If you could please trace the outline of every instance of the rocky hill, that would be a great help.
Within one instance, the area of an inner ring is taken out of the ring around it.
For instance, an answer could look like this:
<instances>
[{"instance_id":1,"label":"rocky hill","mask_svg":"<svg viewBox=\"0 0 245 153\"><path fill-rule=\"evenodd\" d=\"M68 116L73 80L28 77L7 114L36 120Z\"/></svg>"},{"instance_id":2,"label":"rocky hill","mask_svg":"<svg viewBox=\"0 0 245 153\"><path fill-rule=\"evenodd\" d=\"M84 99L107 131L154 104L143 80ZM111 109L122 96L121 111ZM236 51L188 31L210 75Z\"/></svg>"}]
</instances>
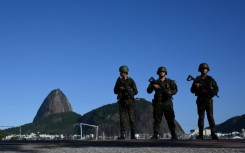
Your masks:
<instances>
[{"instance_id":1,"label":"rocky hill","mask_svg":"<svg viewBox=\"0 0 245 153\"><path fill-rule=\"evenodd\" d=\"M59 113L51 115L50 115L47 117L40 119L33 123L26 124L21 126L21 133L24 134L36 133L47 134L59 134L70 135L78 133L79 131L78 127L74 127L74 124L78 122L81 117L81 115L73 112L66 112L62 113ZM12 134L19 134L20 132L20 128L18 127L14 128L10 128L5 130L3 130L3 132L5 135Z\"/></svg>"},{"instance_id":2,"label":"rocky hill","mask_svg":"<svg viewBox=\"0 0 245 153\"><path fill-rule=\"evenodd\" d=\"M112 104L108 104L87 113L82 116L76 113L72 112L67 112L54 114L44 118L42 118L32 123L27 124L21 126L22 134L36 133L57 134L63 134L67 135L80 134L80 131L77 125L74 128L74 124L79 123L83 123L97 125L99 126L99 135L112 136L119 136L119 121L118 106L117 102ZM136 129L136 133L148 134L153 134L152 125L153 121L152 112L152 107L151 103L143 99L137 99L135 105ZM3 131L6 134L19 134L19 128L10 128L12 129L7 129ZM165 133L169 132L166 122L165 118L163 118L162 125L160 133ZM181 136L184 132L180 125L175 120L176 126L176 132ZM83 134L90 133L91 128L83 127ZM129 124L127 124L127 129L129 128Z\"/></svg>"},{"instance_id":3,"label":"rocky hill","mask_svg":"<svg viewBox=\"0 0 245 153\"><path fill-rule=\"evenodd\" d=\"M65 112L69 112L72 111L72 108L67 98L64 94L60 89L56 89L52 91L51 91L45 99L39 109L33 121L34 122L35 122L41 119L53 114Z\"/></svg>"},{"instance_id":4,"label":"rocky hill","mask_svg":"<svg viewBox=\"0 0 245 153\"><path fill-rule=\"evenodd\" d=\"M241 132L241 129L245 129L245 113L244 115L238 116L233 117L222 123L216 126L216 130L217 132L226 133L230 133L235 131L240 132Z\"/></svg>"},{"instance_id":5,"label":"rocky hill","mask_svg":"<svg viewBox=\"0 0 245 153\"><path fill-rule=\"evenodd\" d=\"M112 103L114 104L109 104L96 109L83 115L80 121L81 122L95 125L99 125L99 133L103 133L107 136L119 135L119 121L118 104L116 103ZM137 99L135 103L135 115L136 133L152 134L153 132L152 125L153 121L152 108L152 103L149 102L143 99ZM165 117L163 117L161 130L160 133L166 133L170 132L168 128L167 123ZM176 125L176 131L178 135L181 135L185 133L177 121L175 121ZM127 131L129 131L129 124L127 121Z\"/></svg>"}]
</instances>

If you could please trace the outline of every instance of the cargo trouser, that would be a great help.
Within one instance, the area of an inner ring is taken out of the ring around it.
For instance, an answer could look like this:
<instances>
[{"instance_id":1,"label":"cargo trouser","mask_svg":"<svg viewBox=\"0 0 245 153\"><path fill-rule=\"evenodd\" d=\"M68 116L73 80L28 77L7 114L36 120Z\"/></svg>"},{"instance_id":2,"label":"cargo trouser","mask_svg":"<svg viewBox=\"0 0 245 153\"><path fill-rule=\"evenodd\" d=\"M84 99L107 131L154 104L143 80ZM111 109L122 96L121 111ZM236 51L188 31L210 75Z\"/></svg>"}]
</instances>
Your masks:
<instances>
[{"instance_id":1,"label":"cargo trouser","mask_svg":"<svg viewBox=\"0 0 245 153\"><path fill-rule=\"evenodd\" d=\"M173 108L173 103L171 99L168 99L168 100L164 102L158 101L153 100L153 116L154 120L153 127L154 133L158 133L160 128L160 123L161 125L163 115L164 113L165 118L166 118L169 129L171 132L171 134L175 134L175 124L174 122L175 116Z\"/></svg>"},{"instance_id":2,"label":"cargo trouser","mask_svg":"<svg viewBox=\"0 0 245 153\"><path fill-rule=\"evenodd\" d=\"M121 131L125 131L125 127L126 117L127 119L126 115L128 114L129 118L129 120L131 131L134 131L135 129L135 123L134 108L134 103L131 99L127 99L125 100L120 100L118 104L119 104L119 108L120 124L120 129Z\"/></svg>"},{"instance_id":3,"label":"cargo trouser","mask_svg":"<svg viewBox=\"0 0 245 153\"><path fill-rule=\"evenodd\" d=\"M202 132L204 128L204 123L205 111L207 112L207 116L210 127L211 132L214 132L215 130L215 123L213 115L213 102L212 98L200 97L198 97L196 102L197 104L198 117L198 121L199 133L203 133Z\"/></svg>"}]
</instances>

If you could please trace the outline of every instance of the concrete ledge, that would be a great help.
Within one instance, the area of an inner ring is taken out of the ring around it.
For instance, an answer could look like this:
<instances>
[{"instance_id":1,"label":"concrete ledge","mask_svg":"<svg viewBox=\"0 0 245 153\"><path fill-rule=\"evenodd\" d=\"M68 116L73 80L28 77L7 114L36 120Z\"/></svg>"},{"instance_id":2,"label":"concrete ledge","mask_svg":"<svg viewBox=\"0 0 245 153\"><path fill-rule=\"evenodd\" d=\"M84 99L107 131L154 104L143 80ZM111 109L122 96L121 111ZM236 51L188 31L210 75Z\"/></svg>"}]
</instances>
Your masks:
<instances>
[{"instance_id":1,"label":"concrete ledge","mask_svg":"<svg viewBox=\"0 0 245 153\"><path fill-rule=\"evenodd\" d=\"M24 145L28 145L56 147L109 147L174 147L179 148L177 147L200 148L245 148L245 139L238 140L234 140L228 139L226 140L115 140L106 141L99 140L97 141L93 140L89 141L85 140L55 140L46 141L42 140L30 141L0 141L0 147L8 146L9 147L19 146Z\"/></svg>"}]
</instances>

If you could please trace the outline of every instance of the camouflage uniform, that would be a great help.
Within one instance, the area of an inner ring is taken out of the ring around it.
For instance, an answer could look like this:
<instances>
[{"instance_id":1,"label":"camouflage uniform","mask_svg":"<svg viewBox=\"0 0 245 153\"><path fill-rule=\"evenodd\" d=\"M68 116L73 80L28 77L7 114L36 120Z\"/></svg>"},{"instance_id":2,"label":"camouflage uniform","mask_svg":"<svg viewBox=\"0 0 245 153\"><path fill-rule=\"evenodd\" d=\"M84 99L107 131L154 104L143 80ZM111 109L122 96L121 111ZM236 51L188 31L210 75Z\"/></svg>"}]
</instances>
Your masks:
<instances>
[{"instance_id":1,"label":"camouflage uniform","mask_svg":"<svg viewBox=\"0 0 245 153\"><path fill-rule=\"evenodd\" d=\"M159 80L161 79L156 80L156 84L160 85L161 87L165 87L168 91L168 93L164 92L160 89L154 89L153 85L154 84L150 83L147 89L148 94L149 93L155 92L154 98L152 102L153 108L153 115L154 121L153 126L154 134L152 138L153 139L158 139L158 135L163 114L164 112L164 115L167 121L168 126L170 130L172 137L172 139L177 139L177 136L175 132L175 122L174 124L175 116L173 106L172 95L174 95L176 94L178 90L175 81L171 80L172 79L165 78L165 80L163 81Z\"/></svg>"},{"instance_id":2,"label":"camouflage uniform","mask_svg":"<svg viewBox=\"0 0 245 153\"><path fill-rule=\"evenodd\" d=\"M216 96L219 90L218 86L216 82L212 77L207 75L204 79L202 76L197 76L191 87L191 92L195 94L197 96L196 105L197 103L198 120L199 134L198 139L203 139L204 120L205 115L205 111L207 112L207 116L210 127L211 133L213 139L218 139L216 135L215 134L215 123L213 115L213 98L215 94ZM202 83L204 87L210 87L211 90L212 88L212 93L211 93L206 89L202 87L198 88L195 85L195 83L199 83L201 82ZM202 65L200 63L199 70L200 71ZM209 68L208 65L206 65L208 69L209 72Z\"/></svg>"},{"instance_id":3,"label":"camouflage uniform","mask_svg":"<svg viewBox=\"0 0 245 153\"><path fill-rule=\"evenodd\" d=\"M117 97L119 106L120 124L120 128L121 134L120 138L125 139L125 129L126 115L128 112L130 126L131 130L131 139L135 139L135 124L134 103L134 99L131 98L126 90L120 90L120 87L124 85L125 83L129 86L135 96L138 93L137 88L135 82L132 78L128 77L126 78L128 79L118 78L118 80L116 82L114 89L114 93L119 95Z\"/></svg>"}]
</instances>

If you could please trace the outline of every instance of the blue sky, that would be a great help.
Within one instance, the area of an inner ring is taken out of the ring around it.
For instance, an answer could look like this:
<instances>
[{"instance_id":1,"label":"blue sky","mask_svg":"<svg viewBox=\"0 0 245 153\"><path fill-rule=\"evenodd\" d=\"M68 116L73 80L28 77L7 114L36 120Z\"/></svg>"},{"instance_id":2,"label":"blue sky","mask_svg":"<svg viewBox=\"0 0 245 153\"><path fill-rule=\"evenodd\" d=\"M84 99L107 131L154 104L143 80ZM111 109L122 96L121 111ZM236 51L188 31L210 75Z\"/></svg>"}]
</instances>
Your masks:
<instances>
[{"instance_id":1,"label":"blue sky","mask_svg":"<svg viewBox=\"0 0 245 153\"><path fill-rule=\"evenodd\" d=\"M118 69L121 65L127 65L129 69L129 76L135 79L139 92L136 97L144 98L151 101L153 94L147 94L148 79L152 76L157 77L156 72L159 66L167 67L169 78L176 80L179 91L174 97L174 107L176 118L186 132L197 127L197 113L195 101L196 97L190 93L191 82L185 80L190 73L194 76L200 75L197 70L200 63L207 62L212 70L208 73L215 78L220 88L219 98L214 98L214 116L217 124L221 123L231 117L244 114L245 103L243 95L245 84L243 80L245 76L244 68L245 42L245 1L241 0L208 0L204 1L188 0L184 1L180 0L156 0L152 1L148 0L84 0L80 1L76 0L44 0L40 1L24 0L0 0L0 69L1 73L0 80L0 126L17 126L32 122L34 117L42 102L53 89L60 88L70 101L74 111L82 115L87 112L103 105L116 102L116 96L113 92L114 85L119 74ZM206 118L204 126L208 126Z\"/></svg>"}]
</instances>

